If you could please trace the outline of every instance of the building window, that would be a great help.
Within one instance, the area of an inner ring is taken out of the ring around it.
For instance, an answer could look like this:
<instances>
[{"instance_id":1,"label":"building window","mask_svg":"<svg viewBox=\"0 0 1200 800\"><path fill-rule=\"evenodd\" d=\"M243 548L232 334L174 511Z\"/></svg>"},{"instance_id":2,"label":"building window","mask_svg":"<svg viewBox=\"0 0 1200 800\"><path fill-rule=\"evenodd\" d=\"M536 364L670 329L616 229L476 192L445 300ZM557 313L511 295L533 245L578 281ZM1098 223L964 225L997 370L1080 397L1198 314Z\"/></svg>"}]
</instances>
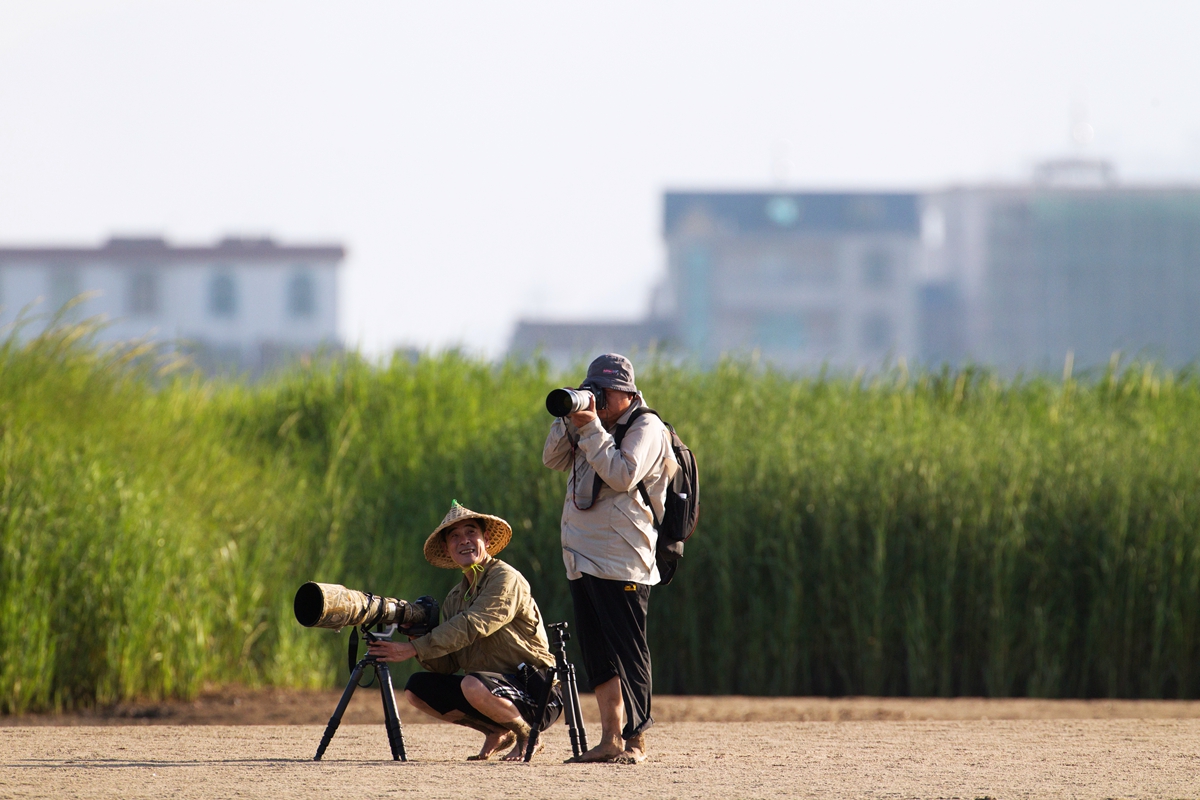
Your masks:
<instances>
[{"instance_id":1,"label":"building window","mask_svg":"<svg viewBox=\"0 0 1200 800\"><path fill-rule=\"evenodd\" d=\"M64 306L80 294L79 270L74 267L56 267L50 270L48 278L48 298L50 306L49 311L53 314L57 314L63 311Z\"/></svg>"},{"instance_id":2,"label":"building window","mask_svg":"<svg viewBox=\"0 0 1200 800\"><path fill-rule=\"evenodd\" d=\"M757 271L761 285L768 288L786 288L810 286L827 286L836 284L838 277L837 252L828 242L816 241L807 241L783 246L774 246L765 248L757 254Z\"/></svg>"},{"instance_id":3,"label":"building window","mask_svg":"<svg viewBox=\"0 0 1200 800\"><path fill-rule=\"evenodd\" d=\"M865 196L852 199L847 208L847 220L851 222L870 224L878 223L886 218L888 209L883 200L878 197Z\"/></svg>"},{"instance_id":4,"label":"building window","mask_svg":"<svg viewBox=\"0 0 1200 800\"><path fill-rule=\"evenodd\" d=\"M877 313L864 318L862 330L862 339L863 349L869 351L879 351L892 346L893 332L891 321L885 314Z\"/></svg>"},{"instance_id":5,"label":"building window","mask_svg":"<svg viewBox=\"0 0 1200 800\"><path fill-rule=\"evenodd\" d=\"M766 351L791 351L803 349L808 344L808 339L804 315L798 312L785 312L781 313L765 313L760 317L757 328L759 345Z\"/></svg>"},{"instance_id":6,"label":"building window","mask_svg":"<svg viewBox=\"0 0 1200 800\"><path fill-rule=\"evenodd\" d=\"M766 204L764 209L768 218L778 226L784 228L790 228L798 222L802 215L802 210L798 203L792 198L783 196L778 196L770 199Z\"/></svg>"},{"instance_id":7,"label":"building window","mask_svg":"<svg viewBox=\"0 0 1200 800\"><path fill-rule=\"evenodd\" d=\"M287 310L290 317L297 318L309 318L315 314L315 283L311 272L307 270L299 270L290 277L287 286Z\"/></svg>"},{"instance_id":8,"label":"building window","mask_svg":"<svg viewBox=\"0 0 1200 800\"><path fill-rule=\"evenodd\" d=\"M893 265L891 254L885 250L872 250L867 253L863 261L863 281L866 286L876 289L885 289L891 286L892 282Z\"/></svg>"},{"instance_id":9,"label":"building window","mask_svg":"<svg viewBox=\"0 0 1200 800\"><path fill-rule=\"evenodd\" d=\"M130 314L136 316L151 316L157 314L159 309L158 284L158 275L152 272L134 272L130 277L128 291L127 309Z\"/></svg>"},{"instance_id":10,"label":"building window","mask_svg":"<svg viewBox=\"0 0 1200 800\"><path fill-rule=\"evenodd\" d=\"M827 352L837 347L839 319L838 310L827 308L813 308L795 311L763 313L758 317L756 327L757 345L770 354L800 351L814 351Z\"/></svg>"},{"instance_id":11,"label":"building window","mask_svg":"<svg viewBox=\"0 0 1200 800\"><path fill-rule=\"evenodd\" d=\"M235 316L237 308L236 283L233 276L227 273L221 272L212 277L209 288L209 311L212 316L217 317L231 318Z\"/></svg>"},{"instance_id":12,"label":"building window","mask_svg":"<svg viewBox=\"0 0 1200 800\"><path fill-rule=\"evenodd\" d=\"M838 345L840 320L837 310L825 308L811 310L807 316L807 332L812 346L825 350L835 349Z\"/></svg>"}]
</instances>

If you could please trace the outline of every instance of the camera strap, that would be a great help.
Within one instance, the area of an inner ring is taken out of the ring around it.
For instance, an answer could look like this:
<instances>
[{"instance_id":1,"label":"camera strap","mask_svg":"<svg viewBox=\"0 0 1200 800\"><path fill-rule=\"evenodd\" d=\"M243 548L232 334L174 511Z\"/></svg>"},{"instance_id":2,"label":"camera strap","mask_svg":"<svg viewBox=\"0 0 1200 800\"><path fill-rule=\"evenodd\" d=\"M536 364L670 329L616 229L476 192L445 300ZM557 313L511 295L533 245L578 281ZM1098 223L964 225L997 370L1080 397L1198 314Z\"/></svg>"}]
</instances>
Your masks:
<instances>
[{"instance_id":1,"label":"camera strap","mask_svg":"<svg viewBox=\"0 0 1200 800\"><path fill-rule=\"evenodd\" d=\"M352 673L358 660L359 626L354 626L349 637L348 652L348 669ZM371 626L377 622L383 611L382 602L375 614L371 616L362 623L362 627L364 631L368 630ZM368 611L373 607L376 596L372 593L366 591L367 605Z\"/></svg>"},{"instance_id":2,"label":"camera strap","mask_svg":"<svg viewBox=\"0 0 1200 800\"><path fill-rule=\"evenodd\" d=\"M356 625L352 630L348 642L348 670L352 675L358 660L359 629ZM359 683L359 687L368 687L375 681L375 674L373 674L370 680L365 683Z\"/></svg>"}]
</instances>

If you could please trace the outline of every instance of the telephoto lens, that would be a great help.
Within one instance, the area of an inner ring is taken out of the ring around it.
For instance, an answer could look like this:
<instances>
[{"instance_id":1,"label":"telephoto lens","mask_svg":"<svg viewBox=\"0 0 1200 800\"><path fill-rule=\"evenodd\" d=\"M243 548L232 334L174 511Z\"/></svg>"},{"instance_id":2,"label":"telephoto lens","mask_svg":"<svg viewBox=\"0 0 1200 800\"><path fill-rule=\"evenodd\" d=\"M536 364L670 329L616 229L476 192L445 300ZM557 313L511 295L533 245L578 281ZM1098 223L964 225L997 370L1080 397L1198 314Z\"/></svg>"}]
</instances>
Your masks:
<instances>
[{"instance_id":1,"label":"telephoto lens","mask_svg":"<svg viewBox=\"0 0 1200 800\"><path fill-rule=\"evenodd\" d=\"M570 414L587 410L590 398L595 397L597 411L606 408L606 396L603 389L594 389L585 387L580 389L565 388L552 390L548 395L546 401L546 410L554 417L564 417Z\"/></svg>"},{"instance_id":2,"label":"telephoto lens","mask_svg":"<svg viewBox=\"0 0 1200 800\"><path fill-rule=\"evenodd\" d=\"M585 390L565 389L551 390L546 399L546 409L552 416L562 417L588 409L588 401L591 393Z\"/></svg>"},{"instance_id":3,"label":"telephoto lens","mask_svg":"<svg viewBox=\"0 0 1200 800\"><path fill-rule=\"evenodd\" d=\"M338 630L348 626L397 625L405 626L404 633L411 635L422 635L437 626L439 619L439 606L432 597L424 596L413 602L356 591L340 585L309 582L299 587L294 600L294 611L297 622L306 627L317 627Z\"/></svg>"}]
</instances>

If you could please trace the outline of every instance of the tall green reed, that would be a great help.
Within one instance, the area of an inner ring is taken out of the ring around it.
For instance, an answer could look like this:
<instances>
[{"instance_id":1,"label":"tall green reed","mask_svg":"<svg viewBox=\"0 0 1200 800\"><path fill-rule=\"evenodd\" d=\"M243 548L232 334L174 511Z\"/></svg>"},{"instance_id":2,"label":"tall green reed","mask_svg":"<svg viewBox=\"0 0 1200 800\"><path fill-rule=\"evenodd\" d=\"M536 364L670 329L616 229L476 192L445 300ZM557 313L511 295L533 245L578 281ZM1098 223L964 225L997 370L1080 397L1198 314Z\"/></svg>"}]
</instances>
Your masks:
<instances>
[{"instance_id":1,"label":"tall green reed","mask_svg":"<svg viewBox=\"0 0 1200 800\"><path fill-rule=\"evenodd\" d=\"M657 691L699 693L984 695L1194 697L1200 694L1200 641L1200 449L1187 434L1200 408L1200 382L1143 366L1064 383L1036 377L1005 382L976 369L912 375L899 371L867 380L789 377L745 363L728 362L706 371L639 362L639 386L697 453L702 472L702 522L675 584L653 592L650 629ZM291 594L304 579L332 581L403 597L446 593L456 576L425 564L420 545L453 499L509 519L516 535L503 557L525 572L548 619L572 619L557 534L566 477L541 467L545 391L564 381L542 365L486 364L455 353L373 365L353 356L290 371L255 385L157 376L138 359L92 347L63 331L27 343L7 342L0 356L0 556L0 707L9 711L155 695L191 695L206 683L330 684L345 656L332 633L300 629L290 617Z\"/></svg>"},{"instance_id":2,"label":"tall green reed","mask_svg":"<svg viewBox=\"0 0 1200 800\"><path fill-rule=\"evenodd\" d=\"M0 711L103 703L134 696L192 695L207 682L286 680L304 684L326 683L333 672L310 643L293 648L298 658L276 666L270 659L293 631L281 623L291 611L278 595L280 586L291 580L292 560L307 547L307 522L297 510L321 504L304 496L296 474L270 454L254 454L231 439L214 411L214 391L195 380L156 381L143 350L101 350L90 345L88 326L55 329L24 344L12 337L0 347L0 654Z\"/></svg>"}]
</instances>

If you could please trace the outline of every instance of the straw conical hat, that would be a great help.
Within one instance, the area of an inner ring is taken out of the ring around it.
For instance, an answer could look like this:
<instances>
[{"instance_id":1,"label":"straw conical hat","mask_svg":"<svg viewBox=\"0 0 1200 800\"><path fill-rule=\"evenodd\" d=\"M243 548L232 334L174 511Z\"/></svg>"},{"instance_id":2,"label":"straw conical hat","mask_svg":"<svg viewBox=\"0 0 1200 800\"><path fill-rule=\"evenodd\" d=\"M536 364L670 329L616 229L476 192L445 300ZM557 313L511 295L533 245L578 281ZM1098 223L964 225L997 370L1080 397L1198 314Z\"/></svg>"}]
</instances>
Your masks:
<instances>
[{"instance_id":1,"label":"straw conical hat","mask_svg":"<svg viewBox=\"0 0 1200 800\"><path fill-rule=\"evenodd\" d=\"M511 526L503 519L495 516L474 512L453 501L453 505L440 524L427 539L424 546L424 555L431 564L439 568L454 569L460 568L448 554L441 532L458 522L470 519L479 520L482 524L486 550L489 555L494 557L510 542L512 534Z\"/></svg>"}]
</instances>

